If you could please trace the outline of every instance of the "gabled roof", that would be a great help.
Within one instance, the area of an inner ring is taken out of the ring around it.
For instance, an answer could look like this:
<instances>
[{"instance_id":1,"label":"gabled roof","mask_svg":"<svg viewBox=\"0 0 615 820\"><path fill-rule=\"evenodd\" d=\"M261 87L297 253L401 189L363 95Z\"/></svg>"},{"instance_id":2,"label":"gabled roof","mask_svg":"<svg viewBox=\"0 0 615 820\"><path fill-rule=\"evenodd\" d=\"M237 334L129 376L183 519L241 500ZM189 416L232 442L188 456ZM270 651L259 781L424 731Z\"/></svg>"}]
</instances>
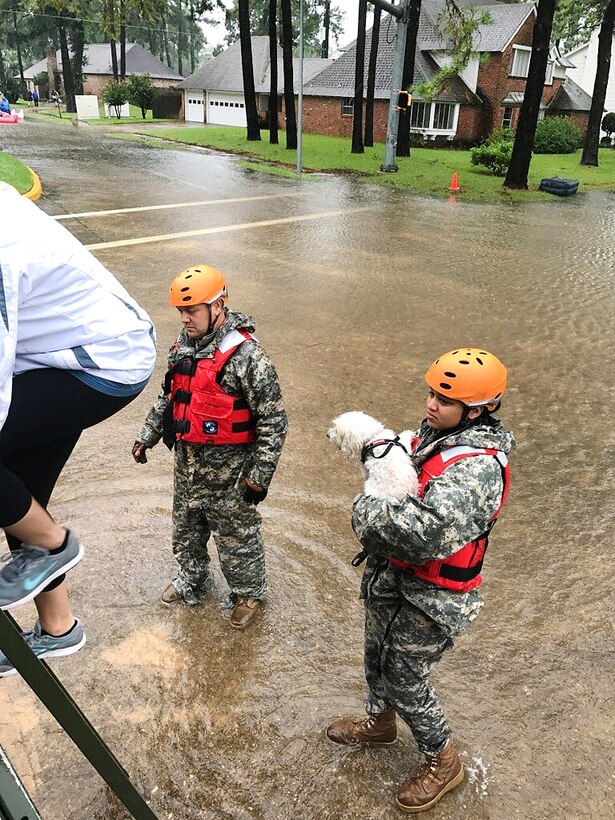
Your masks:
<instances>
[{"instance_id":1,"label":"gabled roof","mask_svg":"<svg viewBox=\"0 0 615 820\"><path fill-rule=\"evenodd\" d=\"M243 92L243 82L240 41L236 41L227 49L177 86L181 89L198 89L214 91ZM269 37L260 35L251 37L255 87L257 93L270 93L270 76ZM303 58L304 84L334 61L320 58ZM278 92L283 92L283 63L282 50L278 45ZM298 93L299 58L293 58L294 93Z\"/></svg>"},{"instance_id":2,"label":"gabled roof","mask_svg":"<svg viewBox=\"0 0 615 820\"><path fill-rule=\"evenodd\" d=\"M467 6L478 6L478 12L488 12L492 22L480 25L474 36L474 47L477 52L502 52L529 16L534 14L534 5L530 3L480 3L470 0L462 0L458 5ZM450 40L440 30L439 19L444 10L444 4L439 0L423 0L418 34L417 45L421 50L434 51L448 51L451 46Z\"/></svg>"},{"instance_id":3,"label":"gabled roof","mask_svg":"<svg viewBox=\"0 0 615 820\"><path fill-rule=\"evenodd\" d=\"M344 97L354 96L354 85L356 42L355 40L339 58L303 86L305 95ZM388 99L390 95L390 86L395 46L396 21L388 15L383 17L380 29L374 95L376 99ZM478 103L479 99L459 77L455 77L449 85L436 99L439 101L473 103ZM427 81L432 78L438 69L438 65L428 53L417 48L415 59L414 78L415 83ZM368 60L371 47L372 29L366 35L366 54L364 78L364 88L367 88Z\"/></svg>"},{"instance_id":4,"label":"gabled roof","mask_svg":"<svg viewBox=\"0 0 615 820\"><path fill-rule=\"evenodd\" d=\"M161 79L182 80L182 76L162 62L157 57L137 43L126 43L126 75L143 74L149 74L152 79ZM112 75L110 43L98 43L86 45L84 51L83 72L85 76L92 75ZM24 78L33 79L37 74L47 71L47 62L46 58L34 64L24 71ZM61 51L57 49L56 56L58 68L62 67ZM119 61L119 43L117 49Z\"/></svg>"},{"instance_id":5,"label":"gabled roof","mask_svg":"<svg viewBox=\"0 0 615 820\"><path fill-rule=\"evenodd\" d=\"M563 84L560 87L547 107L549 111L572 111L589 112L591 107L592 99L587 93L570 78L566 77Z\"/></svg>"}]
</instances>

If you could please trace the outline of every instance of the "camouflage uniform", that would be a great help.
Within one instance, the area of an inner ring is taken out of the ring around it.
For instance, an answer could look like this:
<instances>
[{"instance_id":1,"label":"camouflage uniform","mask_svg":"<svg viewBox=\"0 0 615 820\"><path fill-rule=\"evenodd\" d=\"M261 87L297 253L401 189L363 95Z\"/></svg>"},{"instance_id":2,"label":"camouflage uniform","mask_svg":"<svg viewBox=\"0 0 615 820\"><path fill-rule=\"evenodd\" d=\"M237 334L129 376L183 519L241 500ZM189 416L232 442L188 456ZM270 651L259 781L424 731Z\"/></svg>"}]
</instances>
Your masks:
<instances>
[{"instance_id":1,"label":"camouflage uniform","mask_svg":"<svg viewBox=\"0 0 615 820\"><path fill-rule=\"evenodd\" d=\"M410 496L394 501L359 495L355 501L353 511L353 528L369 556L362 584L362 594L366 607L364 663L369 692L366 702L367 713L379 714L393 707L410 728L421 752L438 752L443 749L451 733L428 677L429 673L458 634L474 620L483 604L477 588L464 594L436 586L392 565L386 558L391 555L403 561L421 564L429 560L446 558L485 532L489 521L500 505L503 487L502 473L498 462L491 456L475 456L453 464L429 484L422 499ZM431 430L424 422L420 432L420 441L413 458L417 471L424 461L443 447L463 445L479 448L495 448L507 453L514 449L514 438L491 416L466 429L449 433Z\"/></svg>"},{"instance_id":2,"label":"camouflage uniform","mask_svg":"<svg viewBox=\"0 0 615 820\"><path fill-rule=\"evenodd\" d=\"M212 587L207 544L213 530L223 573L231 590L231 603L244 598L262 600L266 594L264 547L260 529L261 518L256 507L243 501L244 478L263 488L268 488L279 459L288 427L276 370L257 340L247 340L240 345L224 367L219 384L228 393L245 398L256 421L256 441L250 444L210 446L180 442L175 445L173 516L173 552L179 566L175 587L187 603L195 604L204 599ZM224 324L214 335L193 342L183 329L169 353L169 368L185 357L212 358L223 337L232 330L254 331L254 319L241 313L228 312ZM168 403L164 387L146 419L138 439L147 447L153 447L162 437L164 411Z\"/></svg>"}]
</instances>

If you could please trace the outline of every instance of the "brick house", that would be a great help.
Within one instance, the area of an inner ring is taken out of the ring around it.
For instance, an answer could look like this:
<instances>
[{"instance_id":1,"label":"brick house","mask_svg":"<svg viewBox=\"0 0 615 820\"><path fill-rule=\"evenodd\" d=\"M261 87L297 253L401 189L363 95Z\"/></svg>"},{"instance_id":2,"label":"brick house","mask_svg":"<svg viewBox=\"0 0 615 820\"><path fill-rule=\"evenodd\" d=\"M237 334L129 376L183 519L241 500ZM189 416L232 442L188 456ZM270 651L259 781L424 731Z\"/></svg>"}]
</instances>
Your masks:
<instances>
[{"instance_id":1,"label":"brick house","mask_svg":"<svg viewBox=\"0 0 615 820\"><path fill-rule=\"evenodd\" d=\"M162 62L154 55L137 43L126 43L126 75L149 74L154 85L158 87L174 87L182 80L182 76ZM84 51L83 69L84 93L100 96L102 91L113 79L113 74L111 66L111 55L109 43L87 44ZM48 61L46 57L24 70L24 77L32 91L34 87L34 78L39 74L48 71ZM61 50L56 51L56 63L61 72L62 66ZM117 46L119 62L119 44Z\"/></svg>"},{"instance_id":2,"label":"brick house","mask_svg":"<svg viewBox=\"0 0 615 820\"><path fill-rule=\"evenodd\" d=\"M423 101L415 94L412 106L411 120L412 130L430 138L478 141L497 128L516 125L525 87L531 52L532 35L536 14L534 5L528 3L480 5L480 10L490 13L491 22L481 25L475 36L475 48L477 55L434 101ZM352 130L356 42L352 42L341 58L304 84L304 128L307 132L351 136ZM439 16L444 8L443 0L423 0L419 25L415 63L415 83L429 80L449 58L449 43L438 27ZM542 98L542 115L569 115L582 127L586 126L590 100L571 80L566 80L566 94L562 91L568 61L553 52L549 61ZM382 19L379 38L374 107L374 139L385 140L389 105L391 69L394 55L396 22L387 15ZM367 87L367 70L372 34L370 29L366 38L364 87Z\"/></svg>"}]
</instances>

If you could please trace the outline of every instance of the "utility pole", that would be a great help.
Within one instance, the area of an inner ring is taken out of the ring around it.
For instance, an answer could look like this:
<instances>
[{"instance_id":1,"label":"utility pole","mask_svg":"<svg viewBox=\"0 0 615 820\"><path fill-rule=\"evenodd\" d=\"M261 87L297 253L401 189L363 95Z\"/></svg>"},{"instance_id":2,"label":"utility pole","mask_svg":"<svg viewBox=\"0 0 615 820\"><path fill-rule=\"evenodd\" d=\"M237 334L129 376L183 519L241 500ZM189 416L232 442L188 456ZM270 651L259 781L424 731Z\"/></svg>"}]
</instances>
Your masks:
<instances>
[{"instance_id":1,"label":"utility pole","mask_svg":"<svg viewBox=\"0 0 615 820\"><path fill-rule=\"evenodd\" d=\"M367 0L397 19L396 45L391 82L391 92L387 128L385 159L379 170L385 172L396 172L398 168L396 161L396 152L399 117L398 103L400 90L402 90L402 82L406 41L408 24L409 0L400 0L400 5L394 5L386 0Z\"/></svg>"}]
</instances>

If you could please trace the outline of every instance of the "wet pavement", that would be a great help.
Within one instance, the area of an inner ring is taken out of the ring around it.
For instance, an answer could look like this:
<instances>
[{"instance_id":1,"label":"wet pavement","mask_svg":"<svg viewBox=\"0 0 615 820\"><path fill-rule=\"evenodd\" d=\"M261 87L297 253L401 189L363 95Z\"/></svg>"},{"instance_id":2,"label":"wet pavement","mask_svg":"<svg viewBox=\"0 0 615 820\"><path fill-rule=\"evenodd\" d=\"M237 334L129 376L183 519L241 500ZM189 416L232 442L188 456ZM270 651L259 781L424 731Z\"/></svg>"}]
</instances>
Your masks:
<instances>
[{"instance_id":1,"label":"wet pavement","mask_svg":"<svg viewBox=\"0 0 615 820\"><path fill-rule=\"evenodd\" d=\"M162 818L315 818L381 820L401 815L392 802L396 785L408 776L419 757L407 731L392 749L349 751L326 744L321 730L332 717L362 711L362 606L358 596L360 573L348 564L357 549L348 514L361 484L358 469L332 450L324 435L332 416L351 408L368 412L398 430L422 419L426 391L421 375L436 355L463 342L493 349L509 367L510 387L500 415L518 438L510 500L493 537L485 573L485 609L433 674L469 776L430 813L433 818L611 818L615 816L615 695L613 559L613 337L615 250L615 196L596 194L525 206L457 203L417 197L329 176L297 181L256 174L217 154L154 149L106 138L99 130L27 124L2 137L5 148L38 170L46 193L39 206L53 215L203 201L210 204L67 219L63 224L87 243L155 319L160 355L156 375L143 395L120 415L85 433L51 501L58 520L71 523L86 545L86 558L69 576L73 602L86 627L89 645L75 656L52 665ZM179 326L166 301L168 284L179 270L202 259L223 269L230 282L231 306L256 315L258 336L278 366L292 428L263 513L271 597L262 618L246 633L233 632L219 604L225 593L220 573L214 597L199 608L168 611L157 602L174 569L170 549L171 457L161 444L144 467L132 463L130 448L162 378L166 350ZM18 677L0 682L0 739L46 820L118 820L128 815ZM29 627L34 611L30 605L14 613ZM155 236L168 238L125 246L125 240Z\"/></svg>"}]
</instances>

